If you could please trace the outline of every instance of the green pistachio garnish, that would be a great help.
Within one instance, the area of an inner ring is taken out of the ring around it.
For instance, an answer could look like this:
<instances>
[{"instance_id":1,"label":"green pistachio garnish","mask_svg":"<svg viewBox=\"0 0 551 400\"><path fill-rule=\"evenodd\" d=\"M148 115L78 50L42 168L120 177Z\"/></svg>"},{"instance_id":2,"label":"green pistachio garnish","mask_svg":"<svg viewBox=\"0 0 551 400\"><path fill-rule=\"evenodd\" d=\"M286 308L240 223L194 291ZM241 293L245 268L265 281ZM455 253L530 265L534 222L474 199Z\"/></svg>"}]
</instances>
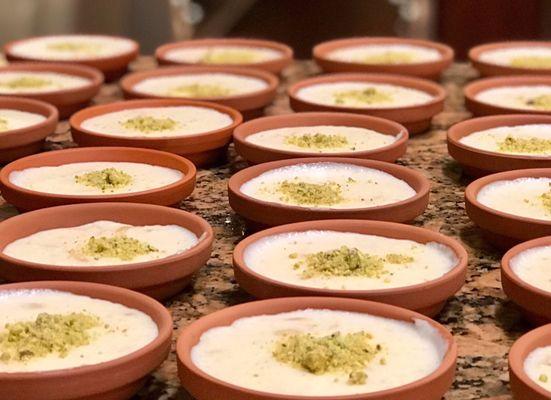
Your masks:
<instances>
[{"instance_id":1,"label":"green pistachio garnish","mask_svg":"<svg viewBox=\"0 0 551 400\"><path fill-rule=\"evenodd\" d=\"M312 134L293 135L285 137L285 142L288 144L297 146L302 148L317 149L337 148L346 146L349 143L347 138L345 136L336 134L330 134L316 133Z\"/></svg>"},{"instance_id":2,"label":"green pistachio garnish","mask_svg":"<svg viewBox=\"0 0 551 400\"><path fill-rule=\"evenodd\" d=\"M318 375L329 373L344 373L349 375L348 384L361 384L365 383L367 376L363 370L377 355L381 351L381 346L372 344L372 335L363 331L344 334L337 332L327 336L316 337L308 333L303 333L287 335L278 341L274 346L273 357L278 361L306 371L313 374Z\"/></svg>"},{"instance_id":3,"label":"green pistachio garnish","mask_svg":"<svg viewBox=\"0 0 551 400\"><path fill-rule=\"evenodd\" d=\"M410 256L405 255L396 253L390 253L385 256L386 263L387 262L393 264L405 264L410 263L414 261L414 258Z\"/></svg>"},{"instance_id":4,"label":"green pistachio garnish","mask_svg":"<svg viewBox=\"0 0 551 400\"><path fill-rule=\"evenodd\" d=\"M513 67L535 69L542 69L551 68L551 57L547 56L526 56L522 57L516 57L512 59L510 65Z\"/></svg>"},{"instance_id":5,"label":"green pistachio garnish","mask_svg":"<svg viewBox=\"0 0 551 400\"><path fill-rule=\"evenodd\" d=\"M50 354L56 354L62 358L66 357L70 351L78 347L88 345L93 339L90 333L91 329L102 325L101 321L97 316L85 313L56 314L40 313L34 321L29 321L6 324L4 331L0 331L0 361L5 362L12 361L25 361L35 358L45 357Z\"/></svg>"},{"instance_id":6,"label":"green pistachio garnish","mask_svg":"<svg viewBox=\"0 0 551 400\"><path fill-rule=\"evenodd\" d=\"M4 118L0 118L0 132L5 131L7 131L9 129L8 125L8 121L5 119Z\"/></svg>"},{"instance_id":7,"label":"green pistachio garnish","mask_svg":"<svg viewBox=\"0 0 551 400\"><path fill-rule=\"evenodd\" d=\"M233 91L230 88L215 84L191 84L187 85L183 85L172 88L166 93L170 96L179 97L204 98L225 97L231 95Z\"/></svg>"},{"instance_id":8,"label":"green pistachio garnish","mask_svg":"<svg viewBox=\"0 0 551 400\"><path fill-rule=\"evenodd\" d=\"M498 143L498 147L500 151L510 153L542 153L551 152L551 140L533 137L529 138L516 138L508 135L504 140Z\"/></svg>"},{"instance_id":9,"label":"green pistachio garnish","mask_svg":"<svg viewBox=\"0 0 551 400\"><path fill-rule=\"evenodd\" d=\"M126 186L132 182L132 177L125 172L114 168L107 168L102 170L89 172L82 175L75 175L75 181L76 183L101 189L104 192L109 191Z\"/></svg>"},{"instance_id":10,"label":"green pistachio garnish","mask_svg":"<svg viewBox=\"0 0 551 400\"><path fill-rule=\"evenodd\" d=\"M45 79L38 77L27 76L25 77L15 78L5 82L0 82L0 86L5 87L11 89L28 89L41 88L48 85L52 84L52 80Z\"/></svg>"},{"instance_id":11,"label":"green pistachio garnish","mask_svg":"<svg viewBox=\"0 0 551 400\"><path fill-rule=\"evenodd\" d=\"M546 110L551 110L551 95L541 95L530 99L525 103L528 105L533 107L537 109Z\"/></svg>"},{"instance_id":12,"label":"green pistachio garnish","mask_svg":"<svg viewBox=\"0 0 551 400\"><path fill-rule=\"evenodd\" d=\"M136 117L132 118L120 123L124 128L145 133L150 132L156 132L173 130L178 124L178 122L170 118L157 118L149 116L145 116L141 117Z\"/></svg>"},{"instance_id":13,"label":"green pistachio garnish","mask_svg":"<svg viewBox=\"0 0 551 400\"><path fill-rule=\"evenodd\" d=\"M548 381L548 376L545 374L541 374L538 379L540 382L547 383Z\"/></svg>"},{"instance_id":14,"label":"green pistachio garnish","mask_svg":"<svg viewBox=\"0 0 551 400\"><path fill-rule=\"evenodd\" d=\"M414 57L412 53L396 51L388 51L383 53L370 55L363 57L360 61L366 64L406 64L414 62Z\"/></svg>"},{"instance_id":15,"label":"green pistachio garnish","mask_svg":"<svg viewBox=\"0 0 551 400\"><path fill-rule=\"evenodd\" d=\"M279 198L283 201L295 203L300 205L321 206L328 206L337 204L344 200L342 196L342 190L340 185L334 182L330 182L318 184L303 182L293 182L286 180L278 184L277 191L283 195Z\"/></svg>"},{"instance_id":16,"label":"green pistachio garnish","mask_svg":"<svg viewBox=\"0 0 551 400\"><path fill-rule=\"evenodd\" d=\"M211 64L245 64L252 63L256 62L257 58L257 54L255 52L247 50L230 50L216 51L212 50L207 52L202 59L202 63Z\"/></svg>"},{"instance_id":17,"label":"green pistachio garnish","mask_svg":"<svg viewBox=\"0 0 551 400\"><path fill-rule=\"evenodd\" d=\"M374 104L391 102L393 97L389 94L380 91L375 88L368 88L363 90L350 90L338 92L334 94L335 103L341 105L352 103L355 104L359 103L362 104L367 104L369 105Z\"/></svg>"},{"instance_id":18,"label":"green pistachio garnish","mask_svg":"<svg viewBox=\"0 0 551 400\"><path fill-rule=\"evenodd\" d=\"M86 243L80 251L83 255L93 257L94 259L105 258L117 258L128 262L138 256L148 254L152 252L158 252L158 249L147 243L125 235L115 235L117 236L105 237L96 237L92 236Z\"/></svg>"},{"instance_id":19,"label":"green pistachio garnish","mask_svg":"<svg viewBox=\"0 0 551 400\"><path fill-rule=\"evenodd\" d=\"M65 52L74 52L94 54L98 52L102 48L101 44L97 43L85 42L58 42L56 43L52 43L46 46L48 49L56 51Z\"/></svg>"},{"instance_id":20,"label":"green pistachio garnish","mask_svg":"<svg viewBox=\"0 0 551 400\"><path fill-rule=\"evenodd\" d=\"M541 197L540 198L543 204L543 205L547 211L547 212L551 213L551 184L550 182L548 191L539 196Z\"/></svg>"}]
</instances>

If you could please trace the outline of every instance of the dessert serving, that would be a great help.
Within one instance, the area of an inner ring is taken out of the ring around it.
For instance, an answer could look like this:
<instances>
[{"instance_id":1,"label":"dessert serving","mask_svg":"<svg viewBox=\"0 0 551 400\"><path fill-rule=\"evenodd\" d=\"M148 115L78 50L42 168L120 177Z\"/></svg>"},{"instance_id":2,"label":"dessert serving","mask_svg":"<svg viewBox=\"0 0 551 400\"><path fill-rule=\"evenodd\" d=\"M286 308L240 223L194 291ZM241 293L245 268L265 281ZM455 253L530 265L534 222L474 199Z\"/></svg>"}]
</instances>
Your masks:
<instances>
[{"instance_id":1,"label":"dessert serving","mask_svg":"<svg viewBox=\"0 0 551 400\"><path fill-rule=\"evenodd\" d=\"M509 265L513 273L517 275L521 280L537 288L549 293L551 296L551 271L549 267L551 260L551 246L547 245L546 246L534 247L522 251L509 260Z\"/></svg>"},{"instance_id":2,"label":"dessert serving","mask_svg":"<svg viewBox=\"0 0 551 400\"><path fill-rule=\"evenodd\" d=\"M18 95L23 96L29 93L44 93L81 88L89 84L91 80L84 78L67 74L52 72L28 72L24 71L20 72L4 72L0 71L0 95Z\"/></svg>"},{"instance_id":3,"label":"dessert serving","mask_svg":"<svg viewBox=\"0 0 551 400\"><path fill-rule=\"evenodd\" d=\"M525 361L524 368L525 366L525 371L530 378L540 386L551 393L551 383L550 379L551 375L551 362L549 361L551 358L551 345L547 346L541 347L534 350L529 354Z\"/></svg>"}]
</instances>

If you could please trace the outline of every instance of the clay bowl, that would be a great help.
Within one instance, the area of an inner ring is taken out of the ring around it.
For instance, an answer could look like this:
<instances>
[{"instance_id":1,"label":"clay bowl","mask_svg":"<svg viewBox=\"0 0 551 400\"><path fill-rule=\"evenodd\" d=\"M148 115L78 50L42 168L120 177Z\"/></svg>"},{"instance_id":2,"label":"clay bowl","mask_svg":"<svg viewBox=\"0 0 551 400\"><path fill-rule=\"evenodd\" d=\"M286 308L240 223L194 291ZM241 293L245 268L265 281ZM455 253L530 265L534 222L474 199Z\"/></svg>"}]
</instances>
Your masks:
<instances>
[{"instance_id":1,"label":"clay bowl","mask_svg":"<svg viewBox=\"0 0 551 400\"><path fill-rule=\"evenodd\" d=\"M551 157L518 155L498 153L479 149L460 143L460 139L475 132L498 127L504 127L533 124L551 124L551 116L518 114L504 115L483 117L466 120L453 125L447 132L447 138L448 152L462 167L463 171L472 176L480 176L493 173L512 170L532 168L547 168L551 167Z\"/></svg>"},{"instance_id":2,"label":"clay bowl","mask_svg":"<svg viewBox=\"0 0 551 400\"><path fill-rule=\"evenodd\" d=\"M539 41L509 41L505 42L501 42L485 44L473 47L469 51L468 57L474 68L483 76L521 75L551 75L551 69L514 67L505 65L499 65L480 60L481 54L485 52L510 48L525 47L551 47L551 42Z\"/></svg>"},{"instance_id":3,"label":"clay bowl","mask_svg":"<svg viewBox=\"0 0 551 400\"><path fill-rule=\"evenodd\" d=\"M464 91L466 108L476 116L482 116L498 114L512 114L519 113L528 114L551 115L551 111L535 110L523 110L515 108L500 106L481 102L475 98L480 92L490 89L507 86L551 85L551 76L539 76L513 76L486 78L477 80L465 86Z\"/></svg>"},{"instance_id":4,"label":"clay bowl","mask_svg":"<svg viewBox=\"0 0 551 400\"><path fill-rule=\"evenodd\" d=\"M134 225L163 225L175 224L190 230L200 238L199 242L193 247L181 253L157 260L123 265L114 265L87 267L65 266L55 266L24 261L0 253L0 277L8 281L61 280L96 282L123 287L141 292L157 299L166 299L182 291L190 282L194 273L206 263L210 256L214 236L212 229L207 222L198 216L178 209L146 204L122 203L95 203L62 206L38 210L16 216L0 222L0 249L17 239L45 230L77 226L99 220L107 220Z\"/></svg>"},{"instance_id":5,"label":"clay bowl","mask_svg":"<svg viewBox=\"0 0 551 400\"><path fill-rule=\"evenodd\" d=\"M92 67L101 71L104 75L107 81L112 81L117 79L126 73L129 63L139 56L139 43L129 38L110 35L91 35L91 37L102 37L114 39L124 39L132 43L132 48L128 51L115 55L104 57L98 57L89 59L55 60L50 61L46 59L29 56L22 56L18 54L14 54L13 47L22 43L37 38L28 38L7 43L4 47L4 53L8 61L13 62L51 62L67 64L77 64Z\"/></svg>"},{"instance_id":6,"label":"clay bowl","mask_svg":"<svg viewBox=\"0 0 551 400\"><path fill-rule=\"evenodd\" d=\"M152 98L157 99L166 97L143 93L135 90L134 86L138 83L146 79L167 76L193 74L226 73L251 77L264 80L268 86L262 90L245 94L224 97L202 98L194 98L188 100L199 100L213 102L233 108L241 112L246 120L258 117L263 114L263 108L268 105L274 100L279 83L279 79L274 75L265 71L248 68L205 66L177 66L173 67L165 67L152 70L132 73L125 76L120 82L125 99L148 98Z\"/></svg>"},{"instance_id":7,"label":"clay bowl","mask_svg":"<svg viewBox=\"0 0 551 400\"><path fill-rule=\"evenodd\" d=\"M328 111L364 114L391 120L404 125L410 134L421 133L429 128L432 117L442 111L446 94L444 88L433 82L426 80L396 75L351 73L340 73L338 74L330 74L306 79L292 85L288 90L291 108L296 112L309 111ZM357 108L333 105L324 105L300 99L295 94L302 88L313 85L337 82L350 81L391 84L423 91L433 96L433 100L425 104L405 107L385 108Z\"/></svg>"},{"instance_id":8,"label":"clay bowl","mask_svg":"<svg viewBox=\"0 0 551 400\"><path fill-rule=\"evenodd\" d=\"M44 116L46 120L34 125L23 128L0 132L0 164L4 164L19 158L41 151L46 137L55 131L58 121L58 110L53 106L44 102L25 98L7 97L0 97L0 109L10 109L29 112L39 114Z\"/></svg>"},{"instance_id":9,"label":"clay bowl","mask_svg":"<svg viewBox=\"0 0 551 400\"><path fill-rule=\"evenodd\" d=\"M96 147L94 148L78 148L47 152L23 158L9 164L0 171L0 190L5 200L13 205L20 211L26 211L55 206L79 203L108 202L129 202L161 205L166 206L176 205L194 191L196 172L195 166L188 160L173 154L152 150L145 149L116 147L102 148ZM9 176L12 172L30 168L49 166L56 166L78 162L97 162L100 161L127 162L143 163L175 169L180 171L184 175L181 179L169 185L144 191L131 193L96 195L67 195L46 193L23 188L14 184L10 181Z\"/></svg>"},{"instance_id":10,"label":"clay bowl","mask_svg":"<svg viewBox=\"0 0 551 400\"><path fill-rule=\"evenodd\" d=\"M524 177L551 177L551 169L547 168L541 168L539 169L527 169L502 172L486 176L478 179L467 186L465 193L465 203L466 211L469 217L481 230L484 237L490 242L499 248L507 249L520 242L551 235L551 222L509 214L488 207L478 202L476 198L480 190L485 186L493 182L503 180L512 180Z\"/></svg>"},{"instance_id":11,"label":"clay bowl","mask_svg":"<svg viewBox=\"0 0 551 400\"><path fill-rule=\"evenodd\" d=\"M25 289L47 289L64 291L118 303L141 311L149 315L157 324L159 331L157 338L142 348L125 356L107 362L68 369L40 372L0 373L0 398L23 400L75 400L79 399L94 400L125 400L133 396L144 384L149 374L165 360L170 350L172 330L172 318L163 305L144 295L125 289L93 283L60 281L32 282L0 285L0 292Z\"/></svg>"},{"instance_id":12,"label":"clay bowl","mask_svg":"<svg viewBox=\"0 0 551 400\"><path fill-rule=\"evenodd\" d=\"M327 41L316 45L313 49L313 57L317 64L326 72L353 72L376 73L384 73L406 75L429 79L437 79L443 71L453 62L454 52L452 48L446 45L428 40L391 37L355 37L357 38L340 39ZM410 45L423 47L437 50L441 54L441 59L434 61L409 64L369 64L332 60L328 58L328 54L336 50L349 47L361 46L364 45Z\"/></svg>"},{"instance_id":13,"label":"clay bowl","mask_svg":"<svg viewBox=\"0 0 551 400\"><path fill-rule=\"evenodd\" d=\"M452 384L454 378L457 353L457 346L451 334L441 325L423 315L398 307L364 300L321 297L293 297L252 302L231 307L213 313L196 321L182 330L177 343L178 368L180 380L185 388L198 400L222 399L227 400L314 400L318 399L335 400L439 400ZM229 325L238 319L260 315L269 315L294 311L303 309L324 309L365 313L409 322L415 318L426 321L439 332L448 344L448 350L440 366L431 374L421 379L397 388L363 394L325 397L282 395L248 389L231 384L212 377L198 368L191 359L191 350L198 342L202 334L210 329Z\"/></svg>"},{"instance_id":14,"label":"clay bowl","mask_svg":"<svg viewBox=\"0 0 551 400\"><path fill-rule=\"evenodd\" d=\"M351 158L325 157L304 158L283 160L265 163L243 169L231 177L228 184L229 203L232 209L244 219L249 229L253 231L279 225L297 222L330 219L348 219L379 220L395 222L407 222L422 214L428 205L429 197L430 181L419 172L399 165L373 160L366 160ZM242 193L240 189L244 183L267 171L285 166L320 162L328 162L352 164L381 170L407 182L417 193L411 198L398 202L380 206L348 209L314 208L294 206L265 201L256 199Z\"/></svg>"},{"instance_id":15,"label":"clay bowl","mask_svg":"<svg viewBox=\"0 0 551 400\"><path fill-rule=\"evenodd\" d=\"M301 296L322 296L355 298L380 302L410 309L428 316L433 317L439 313L445 304L448 298L452 297L464 284L466 274L468 258L467 252L456 240L430 230L407 225L387 222L356 220L325 220L323 221L311 221L280 226L259 232L246 238L237 245L233 254L233 264L235 277L241 287L255 297L263 299L267 298ZM254 271L247 266L243 256L247 247L259 240L269 236L293 232L301 232L309 230L326 230L376 235L398 239L413 240L421 243L436 242L449 247L453 250L458 260L457 265L449 272L443 276L425 283L398 288L375 290L346 290L315 288L286 283L265 276Z\"/></svg>"},{"instance_id":16,"label":"clay bowl","mask_svg":"<svg viewBox=\"0 0 551 400\"><path fill-rule=\"evenodd\" d=\"M309 113L299 113L265 117L246 122L237 128L234 132L233 138L236 152L251 164L255 164L291 158L319 157L320 153L304 151L299 152L280 150L251 143L245 140L248 136L265 130L289 127L304 126L329 125L359 127L374 130L378 132L398 137L396 141L389 145L372 150L353 152L324 153L334 157L346 157L378 160L382 161L393 162L406 152L409 135L405 127L392 121L379 118L355 114L341 113L318 113L313 112Z\"/></svg>"},{"instance_id":17,"label":"clay bowl","mask_svg":"<svg viewBox=\"0 0 551 400\"><path fill-rule=\"evenodd\" d=\"M240 113L232 108L213 103L186 100L170 99L155 99L153 100L141 100L123 101L90 107L74 114L69 121L73 139L80 146L114 146L148 148L177 154L185 157L191 161L197 166L208 166L226 158L226 151L231 139L232 131L243 121ZM194 106L212 109L229 115L233 121L231 125L215 130L188 135L150 138L140 137L121 137L107 135L89 130L82 127L82 123L87 119L114 112L130 109L146 107L173 107L175 106Z\"/></svg>"},{"instance_id":18,"label":"clay bowl","mask_svg":"<svg viewBox=\"0 0 551 400\"><path fill-rule=\"evenodd\" d=\"M187 40L163 45L157 48L155 52L155 57L160 65L209 65L211 64L181 62L172 60L166 57L167 53L173 50L199 47L222 46L240 46L262 48L272 49L281 53L281 57L276 59L257 63L233 64L216 64L217 66L230 67L255 68L276 74L281 73L284 68L291 64L293 57L293 50L288 46L282 43L274 41L254 39L236 38L210 38L206 39L201 39Z\"/></svg>"}]
</instances>

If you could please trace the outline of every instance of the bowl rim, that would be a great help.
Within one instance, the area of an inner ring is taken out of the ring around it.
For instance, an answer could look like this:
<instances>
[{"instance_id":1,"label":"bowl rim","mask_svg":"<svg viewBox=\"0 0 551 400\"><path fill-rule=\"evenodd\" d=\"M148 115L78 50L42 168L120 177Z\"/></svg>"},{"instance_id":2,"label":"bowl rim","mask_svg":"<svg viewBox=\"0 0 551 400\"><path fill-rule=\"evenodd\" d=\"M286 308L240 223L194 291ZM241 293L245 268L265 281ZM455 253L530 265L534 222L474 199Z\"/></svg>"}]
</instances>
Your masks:
<instances>
[{"instance_id":1,"label":"bowl rim","mask_svg":"<svg viewBox=\"0 0 551 400\"><path fill-rule=\"evenodd\" d=\"M254 301L225 308L214 312L195 321L183 329L178 336L176 347L177 360L194 374L215 385L254 396L268 396L272 399L291 400L323 400L323 396L286 395L263 391L250 389L233 384L214 377L201 370L191 359L190 351L197 343L192 346L185 342L188 335L200 333L199 337L210 329L220 326L228 326L231 324L213 324L212 328L204 329L204 324L210 324L229 313L237 313L236 318L232 318L232 323L241 318L263 315L276 315L280 313L309 309L326 309L338 311L350 311L359 307L364 311L353 311L367 314L405 321L411 321L415 319L424 320L434 328L448 344L448 348L438 368L431 373L417 380L404 385L379 391L349 395L330 396L332 400L363 400L377 396L397 395L409 390L425 385L443 375L455 365L457 356L457 344L451 333L439 323L419 313L396 306L360 299L356 299L329 297L288 297ZM248 310L262 307L267 311L263 313L257 312L253 313ZM287 310L273 312L272 306L281 307ZM391 317L387 315L399 313L405 318Z\"/></svg>"},{"instance_id":2,"label":"bowl rim","mask_svg":"<svg viewBox=\"0 0 551 400\"><path fill-rule=\"evenodd\" d=\"M551 68L539 68L534 71L534 69L523 67L515 67L508 65L497 64L481 60L480 57L484 52L503 49L519 47L551 47L551 41L539 40L513 40L509 41L498 41L476 45L468 50L468 58L472 63L476 63L490 67L498 67L505 68L512 71L515 70L530 71L534 72L539 71L549 71Z\"/></svg>"},{"instance_id":3,"label":"bowl rim","mask_svg":"<svg viewBox=\"0 0 551 400\"><path fill-rule=\"evenodd\" d=\"M24 134L31 130L35 130L44 128L50 125L57 125L59 118L59 113L56 107L49 103L39 100L30 98L15 96L0 96L0 103L10 103L3 107L18 111L21 111L20 105L29 105L37 108L41 108L44 113L40 114L37 110L32 112L43 115L46 119L36 124L20 128L8 130L1 133L2 140L6 140L13 136Z\"/></svg>"}]
</instances>

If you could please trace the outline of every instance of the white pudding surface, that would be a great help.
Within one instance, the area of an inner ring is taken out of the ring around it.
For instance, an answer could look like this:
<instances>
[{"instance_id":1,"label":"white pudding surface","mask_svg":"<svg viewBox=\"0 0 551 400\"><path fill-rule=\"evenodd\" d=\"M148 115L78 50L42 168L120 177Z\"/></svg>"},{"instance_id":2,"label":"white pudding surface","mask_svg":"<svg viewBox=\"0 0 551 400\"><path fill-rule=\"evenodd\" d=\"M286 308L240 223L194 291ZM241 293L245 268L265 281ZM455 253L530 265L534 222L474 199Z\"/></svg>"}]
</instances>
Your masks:
<instances>
[{"instance_id":1,"label":"white pudding surface","mask_svg":"<svg viewBox=\"0 0 551 400\"><path fill-rule=\"evenodd\" d=\"M0 73L0 94L46 93L79 88L90 84L91 80L79 76L53 72L31 71L24 71L18 72L6 71Z\"/></svg>"},{"instance_id":2,"label":"white pudding surface","mask_svg":"<svg viewBox=\"0 0 551 400\"><path fill-rule=\"evenodd\" d=\"M60 228L44 230L16 240L8 244L3 250L4 254L13 258L24 261L42 264L65 266L79 266L83 267L92 266L119 265L150 261L164 258L181 253L197 244L199 239L194 233L187 229L177 225L157 225L135 226L109 221L96 221L88 224L66 228ZM131 259L123 259L116 257L105 257L87 254L83 249L91 238L108 238L119 237L123 235L154 247L157 250L136 256Z\"/></svg>"},{"instance_id":3,"label":"white pudding surface","mask_svg":"<svg viewBox=\"0 0 551 400\"><path fill-rule=\"evenodd\" d=\"M210 108L190 106L177 106L175 107L149 107L128 109L104 114L84 120L81 124L82 129L105 135L123 137L137 137L150 138L184 136L213 131L232 125L233 120L229 115ZM148 119L157 124L168 121L169 125L165 128L152 126L148 129L146 124L139 127L126 124L137 119Z\"/></svg>"},{"instance_id":4,"label":"white pudding surface","mask_svg":"<svg viewBox=\"0 0 551 400\"><path fill-rule=\"evenodd\" d=\"M478 57L480 61L495 65L521 67L524 68L538 69L542 68L544 69L551 68L551 47L547 46L534 46L524 47L521 46L517 47L512 47L483 51Z\"/></svg>"},{"instance_id":5,"label":"white pudding surface","mask_svg":"<svg viewBox=\"0 0 551 400\"><path fill-rule=\"evenodd\" d=\"M328 153L353 152L372 150L390 145L400 138L400 136L395 136L360 127L325 125L318 125L316 126L304 126L277 128L263 131L255 133L246 137L245 141L262 147L299 153L303 152Z\"/></svg>"},{"instance_id":6,"label":"white pudding surface","mask_svg":"<svg viewBox=\"0 0 551 400\"><path fill-rule=\"evenodd\" d=\"M551 393L551 346L547 346L545 347L541 347L534 350L528 355L524 362L524 370L529 377L537 384Z\"/></svg>"},{"instance_id":7,"label":"white pudding surface","mask_svg":"<svg viewBox=\"0 0 551 400\"><path fill-rule=\"evenodd\" d=\"M439 278L453 269L459 261L452 249L442 244L431 242L424 244L409 240L403 240L380 236L348 232L310 230L309 231L285 233L265 237L248 245L243 254L245 265L253 271L268 278L284 283L307 287L343 290L363 290L393 288L418 284ZM404 263L392 263L384 260L384 267L387 272L377 276L354 275L348 276L338 274L305 276L303 263L307 256L320 252L327 252L337 250L343 246L352 249L357 249L365 254L383 259L390 253L411 257L411 261ZM295 268L296 263L302 264L299 268Z\"/></svg>"},{"instance_id":8,"label":"white pudding surface","mask_svg":"<svg viewBox=\"0 0 551 400\"><path fill-rule=\"evenodd\" d=\"M199 64L254 64L273 60L283 57L280 51L265 47L251 46L225 45L212 46L202 46L179 48L175 48L166 52L163 56L167 59L176 62Z\"/></svg>"},{"instance_id":9,"label":"white pudding surface","mask_svg":"<svg viewBox=\"0 0 551 400\"><path fill-rule=\"evenodd\" d=\"M528 110L551 111L551 85L526 85L522 86L506 86L493 88L482 91L475 95L475 99L481 102L492 105L522 110ZM546 100L538 106L534 101L542 98Z\"/></svg>"},{"instance_id":10,"label":"white pudding surface","mask_svg":"<svg viewBox=\"0 0 551 400\"><path fill-rule=\"evenodd\" d=\"M477 194L477 200L482 204L488 207L505 213L523 217L551 221L551 209L545 206L551 204L551 195L546 196L544 195L550 192L551 178L540 177L542 178L525 177L512 180L493 182L483 187Z\"/></svg>"},{"instance_id":11,"label":"white pudding surface","mask_svg":"<svg viewBox=\"0 0 551 400\"><path fill-rule=\"evenodd\" d=\"M365 314L339 311L309 309L272 315L263 315L239 319L229 326L213 328L203 333L198 344L191 350L191 358L195 365L206 373L218 379L244 388L283 395L316 396L331 396L367 393L401 386L420 379L432 373L439 367L447 350L447 344L437 331L425 321L416 320L412 323ZM344 334L365 331L373 336L372 342L378 344L383 348L364 369L368 379L362 384L347 384L348 373L330 372L318 375L279 361L272 354L275 343L289 334L308 333L318 338L338 332Z\"/></svg>"},{"instance_id":12,"label":"white pudding surface","mask_svg":"<svg viewBox=\"0 0 551 400\"><path fill-rule=\"evenodd\" d=\"M15 291L5 291L0 294L0 336L6 328L5 325L19 322L34 321L41 313L56 314L86 313L99 317L103 324L109 325L110 329L106 329L102 326L92 328L90 332L91 339L88 344L71 349L64 358L57 353L51 353L42 357L36 357L26 361L16 360L0 361L0 372L5 373L40 371L49 371L102 363L119 358L139 350L155 339L158 335L158 327L150 316L140 311L117 303L61 291L47 290L19 290Z\"/></svg>"},{"instance_id":13,"label":"white pudding surface","mask_svg":"<svg viewBox=\"0 0 551 400\"><path fill-rule=\"evenodd\" d=\"M406 44L365 44L363 45L353 45L334 50L327 54L327 58L331 60L347 62L371 64L412 64L428 62L440 60L442 57L438 50L422 46Z\"/></svg>"},{"instance_id":14,"label":"white pudding surface","mask_svg":"<svg viewBox=\"0 0 551 400\"><path fill-rule=\"evenodd\" d=\"M528 249L521 252L510 260L510 266L513 272L522 280L533 286L545 291L551 292L551 246L541 246Z\"/></svg>"},{"instance_id":15,"label":"white pudding surface","mask_svg":"<svg viewBox=\"0 0 551 400\"><path fill-rule=\"evenodd\" d=\"M11 109L0 108L0 133L18 129L25 128L38 124L46 120L46 117L40 114L29 112Z\"/></svg>"}]
</instances>

